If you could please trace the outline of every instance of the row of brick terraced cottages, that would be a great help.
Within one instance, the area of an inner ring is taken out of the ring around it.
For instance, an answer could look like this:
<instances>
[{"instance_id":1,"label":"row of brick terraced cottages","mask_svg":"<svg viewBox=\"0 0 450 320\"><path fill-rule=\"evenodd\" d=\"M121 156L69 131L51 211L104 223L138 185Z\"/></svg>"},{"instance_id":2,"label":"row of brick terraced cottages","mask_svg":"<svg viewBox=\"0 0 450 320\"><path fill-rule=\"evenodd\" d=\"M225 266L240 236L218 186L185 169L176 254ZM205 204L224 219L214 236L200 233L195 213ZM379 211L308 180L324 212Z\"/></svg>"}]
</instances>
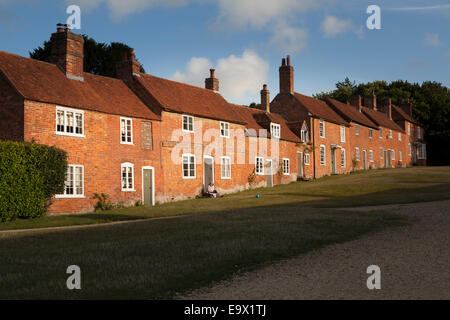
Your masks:
<instances>
[{"instance_id":1,"label":"row of brick terraced cottages","mask_svg":"<svg viewBox=\"0 0 450 320\"><path fill-rule=\"evenodd\" d=\"M33 141L62 148L68 152L69 167L64 195L56 195L49 214L91 212L95 204L94 193L107 193L113 201L132 205L139 201L149 205L200 196L211 181L219 193L228 193L258 186L269 186L333 174L347 173L353 170L386 167L404 167L414 163L425 164L425 147L422 126L412 118L412 106L408 101L400 106L393 106L388 98L378 107L375 95L365 99L363 107L360 97L354 97L346 104L333 100L322 101L294 92L293 71L289 57L283 59L280 69L280 92L271 102L266 84L261 91L261 104L254 108L230 104L219 93L219 83L212 68L210 78L205 80L205 89L152 76L141 72L133 52L125 54L117 69L118 79L83 73L83 37L61 27L51 37L53 64L39 61L0 51L0 138L19 141Z\"/></svg>"}]
</instances>

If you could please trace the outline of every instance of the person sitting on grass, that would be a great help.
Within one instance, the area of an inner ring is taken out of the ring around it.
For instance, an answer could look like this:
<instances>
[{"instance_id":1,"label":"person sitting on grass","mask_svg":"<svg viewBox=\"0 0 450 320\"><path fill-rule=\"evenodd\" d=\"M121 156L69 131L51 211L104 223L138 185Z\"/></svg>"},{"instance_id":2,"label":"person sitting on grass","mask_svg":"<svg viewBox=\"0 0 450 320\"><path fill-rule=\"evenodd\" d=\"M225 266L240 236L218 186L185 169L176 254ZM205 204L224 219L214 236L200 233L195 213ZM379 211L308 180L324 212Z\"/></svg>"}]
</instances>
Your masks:
<instances>
[{"instance_id":1,"label":"person sitting on grass","mask_svg":"<svg viewBox=\"0 0 450 320\"><path fill-rule=\"evenodd\" d=\"M206 194L211 197L215 198L219 197L223 197L217 192L217 189L216 191L212 182L210 182L208 186Z\"/></svg>"}]
</instances>

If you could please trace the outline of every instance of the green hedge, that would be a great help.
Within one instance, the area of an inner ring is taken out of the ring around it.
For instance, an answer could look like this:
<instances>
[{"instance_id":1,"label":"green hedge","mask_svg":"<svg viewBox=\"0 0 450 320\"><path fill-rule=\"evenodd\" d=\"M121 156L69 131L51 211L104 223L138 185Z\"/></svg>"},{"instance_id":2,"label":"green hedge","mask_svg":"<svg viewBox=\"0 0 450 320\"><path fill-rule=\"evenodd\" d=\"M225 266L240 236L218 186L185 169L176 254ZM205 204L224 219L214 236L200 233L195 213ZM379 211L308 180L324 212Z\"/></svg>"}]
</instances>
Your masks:
<instances>
[{"instance_id":1,"label":"green hedge","mask_svg":"<svg viewBox=\"0 0 450 320\"><path fill-rule=\"evenodd\" d=\"M0 221L12 220L19 218L33 218L42 216L45 212L51 198L55 194L63 193L65 177L67 169L67 153L57 148L34 143L20 142L0 141Z\"/></svg>"}]
</instances>

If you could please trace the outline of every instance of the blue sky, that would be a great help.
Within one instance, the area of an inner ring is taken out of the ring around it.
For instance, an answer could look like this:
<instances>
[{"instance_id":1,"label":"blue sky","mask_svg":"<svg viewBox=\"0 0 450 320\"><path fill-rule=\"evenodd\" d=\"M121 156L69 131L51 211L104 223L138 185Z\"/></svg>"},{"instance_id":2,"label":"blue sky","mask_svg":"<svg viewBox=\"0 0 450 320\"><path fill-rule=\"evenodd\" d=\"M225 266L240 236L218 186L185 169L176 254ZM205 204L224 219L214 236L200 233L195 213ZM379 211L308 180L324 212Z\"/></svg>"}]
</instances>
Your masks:
<instances>
[{"instance_id":1,"label":"blue sky","mask_svg":"<svg viewBox=\"0 0 450 320\"><path fill-rule=\"evenodd\" d=\"M0 50L27 56L29 51L43 43L56 29L56 22L65 22L68 16L66 9L69 4L79 4L82 10L81 29L73 32L86 34L101 42L119 41L135 48L136 54L148 73L201 86L211 67L215 67L222 93L230 102L247 104L253 101L259 101L259 92L263 83L267 83L273 98L278 91L278 68L283 56L290 54L295 70L295 90L308 95L333 89L336 82L348 77L359 82L402 79L419 83L426 80L438 81L449 87L450 61L450 0L392 0L386 1L344 0L120 0L74 0L70 1L42 0L0 0ZM378 5L381 9L381 30L369 30L366 26L367 15L366 8L370 5Z\"/></svg>"}]
</instances>

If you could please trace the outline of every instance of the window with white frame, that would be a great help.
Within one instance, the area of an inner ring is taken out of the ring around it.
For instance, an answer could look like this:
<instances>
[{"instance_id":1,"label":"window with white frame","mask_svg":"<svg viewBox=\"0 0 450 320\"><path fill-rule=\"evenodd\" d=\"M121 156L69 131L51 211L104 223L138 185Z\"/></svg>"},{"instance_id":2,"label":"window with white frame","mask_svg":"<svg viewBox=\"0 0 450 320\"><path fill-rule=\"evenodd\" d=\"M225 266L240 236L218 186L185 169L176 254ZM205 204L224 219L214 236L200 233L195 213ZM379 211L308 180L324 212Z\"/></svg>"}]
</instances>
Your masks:
<instances>
[{"instance_id":1,"label":"window with white frame","mask_svg":"<svg viewBox=\"0 0 450 320\"><path fill-rule=\"evenodd\" d=\"M398 134L398 140L401 141L402 139L400 131Z\"/></svg>"},{"instance_id":2,"label":"window with white frame","mask_svg":"<svg viewBox=\"0 0 450 320\"><path fill-rule=\"evenodd\" d=\"M410 135L411 131L410 123L407 123L407 131L408 135Z\"/></svg>"},{"instance_id":3,"label":"window with white frame","mask_svg":"<svg viewBox=\"0 0 450 320\"><path fill-rule=\"evenodd\" d=\"M325 165L326 161L326 149L324 145L320 145L320 163L321 165Z\"/></svg>"},{"instance_id":4,"label":"window with white frame","mask_svg":"<svg viewBox=\"0 0 450 320\"><path fill-rule=\"evenodd\" d=\"M403 152L399 151L399 162L402 162L402 153Z\"/></svg>"},{"instance_id":5,"label":"window with white frame","mask_svg":"<svg viewBox=\"0 0 450 320\"><path fill-rule=\"evenodd\" d=\"M340 126L340 140L342 143L345 142L345 126Z\"/></svg>"},{"instance_id":6,"label":"window with white frame","mask_svg":"<svg viewBox=\"0 0 450 320\"><path fill-rule=\"evenodd\" d=\"M263 175L264 173L264 162L263 157L256 157L255 160L255 174L259 175Z\"/></svg>"},{"instance_id":7,"label":"window with white frame","mask_svg":"<svg viewBox=\"0 0 450 320\"><path fill-rule=\"evenodd\" d=\"M389 138L392 138L392 131L390 128L389 133Z\"/></svg>"},{"instance_id":8,"label":"window with white frame","mask_svg":"<svg viewBox=\"0 0 450 320\"><path fill-rule=\"evenodd\" d=\"M289 175L290 173L290 159L285 158L281 159L283 160L283 175Z\"/></svg>"},{"instance_id":9,"label":"window with white frame","mask_svg":"<svg viewBox=\"0 0 450 320\"><path fill-rule=\"evenodd\" d=\"M133 144L133 135L132 124L132 120L131 118L127 118L121 117L120 120L121 144Z\"/></svg>"},{"instance_id":10,"label":"window with white frame","mask_svg":"<svg viewBox=\"0 0 450 320\"><path fill-rule=\"evenodd\" d=\"M426 145L424 144L422 144L417 147L418 160L419 159L426 159Z\"/></svg>"},{"instance_id":11,"label":"window with white frame","mask_svg":"<svg viewBox=\"0 0 450 320\"><path fill-rule=\"evenodd\" d=\"M229 138L229 123L227 122L220 122L220 136L225 138Z\"/></svg>"},{"instance_id":12,"label":"window with white frame","mask_svg":"<svg viewBox=\"0 0 450 320\"><path fill-rule=\"evenodd\" d=\"M122 191L135 191L134 188L134 165L131 163L122 163L121 166L121 171L122 187Z\"/></svg>"},{"instance_id":13,"label":"window with white frame","mask_svg":"<svg viewBox=\"0 0 450 320\"><path fill-rule=\"evenodd\" d=\"M346 167L346 154L345 149L341 149L341 167L344 168Z\"/></svg>"},{"instance_id":14,"label":"window with white frame","mask_svg":"<svg viewBox=\"0 0 450 320\"><path fill-rule=\"evenodd\" d=\"M412 154L412 147L410 143L408 145L408 155L411 156Z\"/></svg>"},{"instance_id":15,"label":"window with white frame","mask_svg":"<svg viewBox=\"0 0 450 320\"><path fill-rule=\"evenodd\" d=\"M393 160L395 160L395 150L391 150L392 161Z\"/></svg>"},{"instance_id":16,"label":"window with white frame","mask_svg":"<svg viewBox=\"0 0 450 320\"><path fill-rule=\"evenodd\" d=\"M84 137L84 112L78 110L60 107L56 107L56 134L64 135L77 136Z\"/></svg>"},{"instance_id":17,"label":"window with white frame","mask_svg":"<svg viewBox=\"0 0 450 320\"><path fill-rule=\"evenodd\" d=\"M421 137L421 131L420 127L417 127L417 138L420 139Z\"/></svg>"},{"instance_id":18,"label":"window with white frame","mask_svg":"<svg viewBox=\"0 0 450 320\"><path fill-rule=\"evenodd\" d=\"M221 178L224 179L231 179L231 158L226 156L222 156L224 157L221 157Z\"/></svg>"},{"instance_id":19,"label":"window with white frame","mask_svg":"<svg viewBox=\"0 0 450 320\"><path fill-rule=\"evenodd\" d=\"M196 170L195 155L189 154L183 154L182 156L183 176L184 179L192 179L196 177Z\"/></svg>"},{"instance_id":20,"label":"window with white frame","mask_svg":"<svg viewBox=\"0 0 450 320\"><path fill-rule=\"evenodd\" d=\"M320 120L319 123L319 135L321 138L325 138L325 122L322 120Z\"/></svg>"},{"instance_id":21,"label":"window with white frame","mask_svg":"<svg viewBox=\"0 0 450 320\"><path fill-rule=\"evenodd\" d=\"M66 174L65 185L63 194L55 195L56 198L69 198L84 197L84 165L68 165Z\"/></svg>"},{"instance_id":22,"label":"window with white frame","mask_svg":"<svg viewBox=\"0 0 450 320\"><path fill-rule=\"evenodd\" d=\"M379 129L380 138L383 138L383 129L381 126Z\"/></svg>"},{"instance_id":23,"label":"window with white frame","mask_svg":"<svg viewBox=\"0 0 450 320\"><path fill-rule=\"evenodd\" d=\"M193 116L186 115L182 115L182 131L187 132L193 132L194 130L194 120Z\"/></svg>"},{"instance_id":24,"label":"window with white frame","mask_svg":"<svg viewBox=\"0 0 450 320\"><path fill-rule=\"evenodd\" d=\"M271 136L275 138L280 138L280 125L278 124L272 123L270 124Z\"/></svg>"},{"instance_id":25,"label":"window with white frame","mask_svg":"<svg viewBox=\"0 0 450 320\"><path fill-rule=\"evenodd\" d=\"M383 148L380 148L380 159L383 159L384 157L384 152Z\"/></svg>"},{"instance_id":26,"label":"window with white frame","mask_svg":"<svg viewBox=\"0 0 450 320\"><path fill-rule=\"evenodd\" d=\"M304 142L308 142L308 130L306 126L307 125L303 125L303 126L300 133L301 133L301 140Z\"/></svg>"},{"instance_id":27,"label":"window with white frame","mask_svg":"<svg viewBox=\"0 0 450 320\"><path fill-rule=\"evenodd\" d=\"M305 159L304 161L305 165L310 165L310 153L306 151L305 151L304 155Z\"/></svg>"},{"instance_id":28,"label":"window with white frame","mask_svg":"<svg viewBox=\"0 0 450 320\"><path fill-rule=\"evenodd\" d=\"M372 139L373 137L373 129L369 128L369 139Z\"/></svg>"},{"instance_id":29,"label":"window with white frame","mask_svg":"<svg viewBox=\"0 0 450 320\"><path fill-rule=\"evenodd\" d=\"M359 125L357 124L355 124L355 135L358 136L359 134Z\"/></svg>"},{"instance_id":30,"label":"window with white frame","mask_svg":"<svg viewBox=\"0 0 450 320\"><path fill-rule=\"evenodd\" d=\"M373 150L369 150L369 158L370 162L374 162Z\"/></svg>"},{"instance_id":31,"label":"window with white frame","mask_svg":"<svg viewBox=\"0 0 450 320\"><path fill-rule=\"evenodd\" d=\"M360 150L357 146L355 149L355 160L359 162L360 160Z\"/></svg>"}]
</instances>

